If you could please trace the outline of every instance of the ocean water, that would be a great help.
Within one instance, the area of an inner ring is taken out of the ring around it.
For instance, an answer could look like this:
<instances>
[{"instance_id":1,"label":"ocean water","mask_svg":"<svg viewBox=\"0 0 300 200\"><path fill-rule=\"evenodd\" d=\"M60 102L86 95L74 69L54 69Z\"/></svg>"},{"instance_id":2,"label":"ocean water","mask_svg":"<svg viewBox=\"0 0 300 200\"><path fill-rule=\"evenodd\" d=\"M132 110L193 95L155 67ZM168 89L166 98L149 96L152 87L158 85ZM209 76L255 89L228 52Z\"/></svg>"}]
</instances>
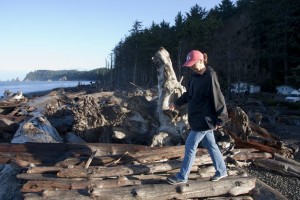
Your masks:
<instances>
[{"instance_id":1,"label":"ocean water","mask_svg":"<svg viewBox=\"0 0 300 200\"><path fill-rule=\"evenodd\" d=\"M51 90L55 88L63 88L74 87L78 85L79 81L50 81L52 82L44 81L22 81L16 82L4 81L0 81L0 96L3 96L5 90L8 90L16 94L19 90L20 91L24 94L30 93L33 92L37 92ZM80 81L81 84L86 84L84 85L90 84L90 81Z\"/></svg>"}]
</instances>

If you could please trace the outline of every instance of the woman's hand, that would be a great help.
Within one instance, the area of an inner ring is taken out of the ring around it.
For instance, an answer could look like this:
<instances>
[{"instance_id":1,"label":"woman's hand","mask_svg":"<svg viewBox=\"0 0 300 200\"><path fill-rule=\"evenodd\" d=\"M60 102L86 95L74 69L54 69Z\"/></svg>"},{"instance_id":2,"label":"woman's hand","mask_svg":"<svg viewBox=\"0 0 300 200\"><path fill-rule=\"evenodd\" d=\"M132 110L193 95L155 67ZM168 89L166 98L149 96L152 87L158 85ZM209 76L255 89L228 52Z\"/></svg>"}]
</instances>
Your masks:
<instances>
[{"instance_id":1,"label":"woman's hand","mask_svg":"<svg viewBox=\"0 0 300 200\"><path fill-rule=\"evenodd\" d=\"M170 103L169 106L169 110L173 111L174 109L175 111L175 104L174 103Z\"/></svg>"},{"instance_id":2,"label":"woman's hand","mask_svg":"<svg viewBox=\"0 0 300 200\"><path fill-rule=\"evenodd\" d=\"M222 129L222 126L220 125L216 125L216 126L215 130Z\"/></svg>"}]
</instances>

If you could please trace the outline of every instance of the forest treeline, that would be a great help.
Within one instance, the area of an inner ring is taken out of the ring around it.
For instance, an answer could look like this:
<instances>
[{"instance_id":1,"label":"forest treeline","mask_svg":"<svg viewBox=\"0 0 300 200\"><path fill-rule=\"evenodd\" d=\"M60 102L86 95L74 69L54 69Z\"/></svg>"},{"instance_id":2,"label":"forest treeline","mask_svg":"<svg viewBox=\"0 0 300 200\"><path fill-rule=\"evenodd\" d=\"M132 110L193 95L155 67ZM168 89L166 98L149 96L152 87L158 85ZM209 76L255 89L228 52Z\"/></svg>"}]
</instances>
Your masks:
<instances>
[{"instance_id":1,"label":"forest treeline","mask_svg":"<svg viewBox=\"0 0 300 200\"><path fill-rule=\"evenodd\" d=\"M89 81L104 80L105 78L105 74L109 71L105 68L98 68L93 70L88 71L68 70L36 70L32 72L28 73L24 79L24 81L49 81L47 80L56 81L62 80L75 81Z\"/></svg>"},{"instance_id":2,"label":"forest treeline","mask_svg":"<svg viewBox=\"0 0 300 200\"><path fill-rule=\"evenodd\" d=\"M145 87L151 87L157 84L156 68L151 59L154 54L160 47L164 47L170 54L173 66L178 79L183 76L183 84L186 85L190 71L181 67L189 51L196 49L208 54L208 65L214 68L218 75L223 90L228 91L232 82L243 81L260 85L263 91L275 91L276 86L284 84L300 88L300 0L237 0L235 4L229 0L222 0L221 3L208 11L197 4L191 7L189 12L183 13L179 12L174 18L174 26L165 21L158 23L153 22L150 27L144 27L141 21L136 20L126 36L115 46L110 55L110 60L106 62L105 69L98 69L79 74L75 71L67 75L68 80L72 80L72 77L83 78L88 76L90 81L96 79L101 83L106 84L123 85L131 83Z\"/></svg>"},{"instance_id":3,"label":"forest treeline","mask_svg":"<svg viewBox=\"0 0 300 200\"><path fill-rule=\"evenodd\" d=\"M189 51L197 49L208 54L208 64L217 71L223 89L229 89L230 83L238 81L245 81L261 85L263 91L274 91L276 85L287 84L300 88L300 0L237 0L236 4L229 0L222 0L220 4L208 11L197 4L186 13L179 12L174 18L175 22L173 26L164 21L157 24L153 22L150 27L143 28L142 22L135 21L128 35L118 43L112 51L111 60L107 67L111 71L107 74L109 82L122 84L132 82L137 85L149 87L157 84L156 69L152 62L151 58L160 47L164 47L170 54L175 71L178 77L185 76L185 83L190 73L181 67Z\"/></svg>"}]
</instances>

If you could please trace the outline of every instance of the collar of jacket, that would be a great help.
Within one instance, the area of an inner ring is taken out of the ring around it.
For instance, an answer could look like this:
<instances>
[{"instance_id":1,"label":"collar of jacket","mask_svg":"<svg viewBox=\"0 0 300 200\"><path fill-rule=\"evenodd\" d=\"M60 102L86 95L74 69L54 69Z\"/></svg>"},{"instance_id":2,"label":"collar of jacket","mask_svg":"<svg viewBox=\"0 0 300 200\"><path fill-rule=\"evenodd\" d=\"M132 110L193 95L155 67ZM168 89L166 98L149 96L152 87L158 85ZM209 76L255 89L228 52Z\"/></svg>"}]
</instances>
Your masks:
<instances>
[{"instance_id":1,"label":"collar of jacket","mask_svg":"<svg viewBox=\"0 0 300 200\"><path fill-rule=\"evenodd\" d=\"M210 73L208 72L212 70L212 68L210 67L206 67L206 69L203 74L201 74L194 72L192 74L193 77L199 77L204 75L208 73Z\"/></svg>"}]
</instances>

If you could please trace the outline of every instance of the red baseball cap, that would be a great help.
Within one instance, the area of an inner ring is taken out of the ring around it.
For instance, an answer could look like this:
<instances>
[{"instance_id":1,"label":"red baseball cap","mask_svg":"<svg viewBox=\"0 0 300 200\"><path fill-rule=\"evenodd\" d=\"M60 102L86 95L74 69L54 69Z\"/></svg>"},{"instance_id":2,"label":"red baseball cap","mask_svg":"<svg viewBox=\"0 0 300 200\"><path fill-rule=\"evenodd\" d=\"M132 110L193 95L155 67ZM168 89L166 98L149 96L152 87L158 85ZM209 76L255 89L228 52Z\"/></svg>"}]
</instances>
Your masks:
<instances>
[{"instance_id":1,"label":"red baseball cap","mask_svg":"<svg viewBox=\"0 0 300 200\"><path fill-rule=\"evenodd\" d=\"M190 67L192 66L199 60L204 60L204 56L203 55L200 51L196 50L193 50L187 55L186 62L182 65L186 67Z\"/></svg>"}]
</instances>

